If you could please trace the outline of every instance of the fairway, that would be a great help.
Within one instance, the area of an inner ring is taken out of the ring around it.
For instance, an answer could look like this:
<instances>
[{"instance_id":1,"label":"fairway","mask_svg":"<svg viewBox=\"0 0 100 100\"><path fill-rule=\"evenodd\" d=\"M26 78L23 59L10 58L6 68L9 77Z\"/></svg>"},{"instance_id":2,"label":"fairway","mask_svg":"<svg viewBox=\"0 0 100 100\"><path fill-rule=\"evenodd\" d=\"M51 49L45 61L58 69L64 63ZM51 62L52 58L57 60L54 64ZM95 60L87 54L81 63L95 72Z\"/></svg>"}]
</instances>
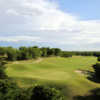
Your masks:
<instances>
[{"instance_id":1,"label":"fairway","mask_svg":"<svg viewBox=\"0 0 100 100\"><path fill-rule=\"evenodd\" d=\"M6 65L7 67L6 72L8 75L8 76L13 78L17 82L20 87L28 87L32 86L32 85L37 83L52 86L50 87L54 87L62 91L62 92L65 96L66 100L72 100L73 97L78 95L82 95L86 94L89 90L94 89L98 87L100 87L100 85L91 81L87 79L87 75L82 73L80 70L88 70L93 71L92 67L91 66L96 63L97 59L94 57L88 57L74 56L70 58L55 57L43 58L36 60L21 61L9 62L10 63Z\"/></svg>"}]
</instances>

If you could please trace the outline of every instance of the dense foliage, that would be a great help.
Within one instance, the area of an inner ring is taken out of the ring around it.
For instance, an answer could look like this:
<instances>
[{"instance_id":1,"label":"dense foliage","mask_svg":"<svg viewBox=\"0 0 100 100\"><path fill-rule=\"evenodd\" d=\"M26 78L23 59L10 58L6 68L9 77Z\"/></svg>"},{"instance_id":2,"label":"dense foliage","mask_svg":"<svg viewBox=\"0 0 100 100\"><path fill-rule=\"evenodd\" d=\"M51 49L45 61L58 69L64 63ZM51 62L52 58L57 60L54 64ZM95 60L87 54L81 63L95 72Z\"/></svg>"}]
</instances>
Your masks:
<instances>
[{"instance_id":1,"label":"dense foliage","mask_svg":"<svg viewBox=\"0 0 100 100\"><path fill-rule=\"evenodd\" d=\"M0 79L6 79L7 77L6 73L5 72L5 66L3 66L7 63L3 60L6 59L4 57L0 57Z\"/></svg>"},{"instance_id":2,"label":"dense foliage","mask_svg":"<svg viewBox=\"0 0 100 100\"><path fill-rule=\"evenodd\" d=\"M29 100L64 100L64 99L60 92L54 88L45 87L45 86L38 85L36 86L33 88L32 87L32 91L31 94L32 92L31 99Z\"/></svg>"},{"instance_id":3,"label":"dense foliage","mask_svg":"<svg viewBox=\"0 0 100 100\"><path fill-rule=\"evenodd\" d=\"M15 83L10 80L6 80L8 79L4 80L0 80L0 100L25 100L24 97L24 95L22 95L22 91Z\"/></svg>"},{"instance_id":4,"label":"dense foliage","mask_svg":"<svg viewBox=\"0 0 100 100\"><path fill-rule=\"evenodd\" d=\"M98 57L100 56L100 52L94 52L90 51L86 52L80 51L62 51L61 49L57 48L48 48L44 47L40 48L36 46L32 46L34 47L21 47L17 48L7 47L0 47L0 56L4 56L8 58L6 59L10 61L21 60L26 60L35 58L35 59L39 57L47 57L54 56L69 57L73 57L71 56L75 55L79 56L77 55L82 56L94 56ZM98 59L99 61L99 58Z\"/></svg>"},{"instance_id":5,"label":"dense foliage","mask_svg":"<svg viewBox=\"0 0 100 100\"><path fill-rule=\"evenodd\" d=\"M96 63L93 67L95 72L96 77L100 79L100 63Z\"/></svg>"},{"instance_id":6,"label":"dense foliage","mask_svg":"<svg viewBox=\"0 0 100 100\"><path fill-rule=\"evenodd\" d=\"M99 61L100 61L100 56L96 59Z\"/></svg>"},{"instance_id":7,"label":"dense foliage","mask_svg":"<svg viewBox=\"0 0 100 100\"><path fill-rule=\"evenodd\" d=\"M73 54L70 52L62 51L62 55L60 56L65 57L72 57Z\"/></svg>"},{"instance_id":8,"label":"dense foliage","mask_svg":"<svg viewBox=\"0 0 100 100\"><path fill-rule=\"evenodd\" d=\"M11 80L5 79L7 80L0 80L0 100L64 100L64 99L61 93L57 90L53 88L45 87L41 85L34 86L30 89L23 89L18 87L16 83Z\"/></svg>"},{"instance_id":9,"label":"dense foliage","mask_svg":"<svg viewBox=\"0 0 100 100\"><path fill-rule=\"evenodd\" d=\"M57 48L39 48L36 46L32 47L22 47L18 48L6 47L0 47L0 56L5 56L8 58L6 59L10 61L21 60L26 60L35 58L35 59L39 57L43 57L54 56L60 56L61 54L61 50Z\"/></svg>"}]
</instances>

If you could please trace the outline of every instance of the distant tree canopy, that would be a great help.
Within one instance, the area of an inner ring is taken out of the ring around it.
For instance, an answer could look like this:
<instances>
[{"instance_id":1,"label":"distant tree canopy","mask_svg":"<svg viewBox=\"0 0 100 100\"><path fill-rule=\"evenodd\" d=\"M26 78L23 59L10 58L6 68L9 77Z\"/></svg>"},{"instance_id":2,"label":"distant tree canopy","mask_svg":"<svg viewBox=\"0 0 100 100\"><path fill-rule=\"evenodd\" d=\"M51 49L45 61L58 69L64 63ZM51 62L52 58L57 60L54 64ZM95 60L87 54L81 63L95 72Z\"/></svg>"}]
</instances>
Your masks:
<instances>
[{"instance_id":1,"label":"distant tree canopy","mask_svg":"<svg viewBox=\"0 0 100 100\"><path fill-rule=\"evenodd\" d=\"M73 53L69 52L63 51L61 55L63 57L72 57Z\"/></svg>"},{"instance_id":2,"label":"distant tree canopy","mask_svg":"<svg viewBox=\"0 0 100 100\"><path fill-rule=\"evenodd\" d=\"M23 47L25 46L17 48L7 47L0 47L0 56L7 56L7 60L9 61L22 60L34 59L32 58L36 59L40 57L44 57L55 56L60 56L61 54L61 50L58 48L43 48L45 47L41 48L37 47L38 46L28 47Z\"/></svg>"},{"instance_id":3,"label":"distant tree canopy","mask_svg":"<svg viewBox=\"0 0 100 100\"><path fill-rule=\"evenodd\" d=\"M15 48L9 47L6 49L7 60L11 60L12 61L16 60L17 54L17 50Z\"/></svg>"},{"instance_id":4,"label":"distant tree canopy","mask_svg":"<svg viewBox=\"0 0 100 100\"><path fill-rule=\"evenodd\" d=\"M6 56L8 61L22 60L26 60L35 58L36 59L40 57L46 57L55 56L68 57L72 57L73 55L82 56L94 56L98 57L100 56L100 52L95 52L89 51L87 52L83 51L85 52L81 51L82 52L78 51L62 51L61 49L57 48L52 48L46 47L48 48L44 47L40 48L38 46L28 47L23 47L25 46L17 48L9 47L0 47L0 56Z\"/></svg>"}]
</instances>

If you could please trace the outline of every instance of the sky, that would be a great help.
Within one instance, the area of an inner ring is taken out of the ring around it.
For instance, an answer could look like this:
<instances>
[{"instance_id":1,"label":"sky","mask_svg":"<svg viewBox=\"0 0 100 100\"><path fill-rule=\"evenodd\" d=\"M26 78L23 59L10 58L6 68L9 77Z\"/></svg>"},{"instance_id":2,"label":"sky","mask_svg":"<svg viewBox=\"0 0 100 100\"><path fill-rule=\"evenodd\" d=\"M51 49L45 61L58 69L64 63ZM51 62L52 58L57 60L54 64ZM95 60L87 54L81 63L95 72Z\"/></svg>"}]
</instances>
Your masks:
<instances>
[{"instance_id":1,"label":"sky","mask_svg":"<svg viewBox=\"0 0 100 100\"><path fill-rule=\"evenodd\" d=\"M100 5L100 0L0 0L0 46L11 46L15 47L24 46L32 46L37 45L41 47L49 47L60 48L64 50L71 51L100 51L100 11L99 13L100 8L99 3Z\"/></svg>"},{"instance_id":2,"label":"sky","mask_svg":"<svg viewBox=\"0 0 100 100\"><path fill-rule=\"evenodd\" d=\"M81 20L99 20L100 18L100 12L99 14L100 6L100 0L73 0L75 1L71 0L59 0L59 2L61 10L65 11L66 13L66 11L70 13L72 13L77 16L80 17Z\"/></svg>"}]
</instances>

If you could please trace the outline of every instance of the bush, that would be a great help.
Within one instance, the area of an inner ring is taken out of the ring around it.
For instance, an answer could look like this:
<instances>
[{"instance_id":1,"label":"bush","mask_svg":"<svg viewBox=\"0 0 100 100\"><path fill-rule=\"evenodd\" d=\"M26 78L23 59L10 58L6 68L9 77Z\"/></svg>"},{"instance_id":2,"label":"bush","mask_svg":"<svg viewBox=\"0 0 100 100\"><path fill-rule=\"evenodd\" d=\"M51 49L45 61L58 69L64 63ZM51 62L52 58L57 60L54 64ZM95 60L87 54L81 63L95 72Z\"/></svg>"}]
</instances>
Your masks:
<instances>
[{"instance_id":1,"label":"bush","mask_svg":"<svg viewBox=\"0 0 100 100\"><path fill-rule=\"evenodd\" d=\"M7 60L11 61L15 61L17 58L17 54L16 49L9 47L7 50Z\"/></svg>"},{"instance_id":2,"label":"bush","mask_svg":"<svg viewBox=\"0 0 100 100\"><path fill-rule=\"evenodd\" d=\"M5 72L5 68L7 67L3 66L8 62L4 61L0 61L0 79L4 79L8 77L7 76Z\"/></svg>"},{"instance_id":3,"label":"bush","mask_svg":"<svg viewBox=\"0 0 100 100\"><path fill-rule=\"evenodd\" d=\"M99 62L100 60L100 56L96 59L98 59Z\"/></svg>"},{"instance_id":4,"label":"bush","mask_svg":"<svg viewBox=\"0 0 100 100\"><path fill-rule=\"evenodd\" d=\"M17 86L15 82L12 82L12 80L0 80L0 100L30 100L26 97L28 97L27 94L25 94L23 90Z\"/></svg>"},{"instance_id":5,"label":"bush","mask_svg":"<svg viewBox=\"0 0 100 100\"><path fill-rule=\"evenodd\" d=\"M7 76L3 67L0 66L0 79L4 79L8 77Z\"/></svg>"},{"instance_id":6,"label":"bush","mask_svg":"<svg viewBox=\"0 0 100 100\"><path fill-rule=\"evenodd\" d=\"M72 57L72 54L67 52L62 52L61 57L66 57L64 58L71 57Z\"/></svg>"},{"instance_id":7,"label":"bush","mask_svg":"<svg viewBox=\"0 0 100 100\"><path fill-rule=\"evenodd\" d=\"M6 79L4 80L0 80L0 100L64 100L64 98L59 91L54 88L45 87L45 86L38 85L34 87L26 89L27 90L18 87L16 83L11 80Z\"/></svg>"},{"instance_id":8,"label":"bush","mask_svg":"<svg viewBox=\"0 0 100 100\"><path fill-rule=\"evenodd\" d=\"M54 88L45 87L40 85L38 85L33 88L31 94L32 92L31 99L29 100L64 100L64 99L60 92Z\"/></svg>"},{"instance_id":9,"label":"bush","mask_svg":"<svg viewBox=\"0 0 100 100\"><path fill-rule=\"evenodd\" d=\"M93 67L95 72L95 74L97 78L100 78L100 63L96 63Z\"/></svg>"},{"instance_id":10,"label":"bush","mask_svg":"<svg viewBox=\"0 0 100 100\"><path fill-rule=\"evenodd\" d=\"M15 96L15 92L17 88L16 89L16 85L12 82L11 82L8 80L0 80L0 100L1 100L1 98L2 96L2 100L16 100L14 99L10 99L16 97L17 99L17 96Z\"/></svg>"}]
</instances>

